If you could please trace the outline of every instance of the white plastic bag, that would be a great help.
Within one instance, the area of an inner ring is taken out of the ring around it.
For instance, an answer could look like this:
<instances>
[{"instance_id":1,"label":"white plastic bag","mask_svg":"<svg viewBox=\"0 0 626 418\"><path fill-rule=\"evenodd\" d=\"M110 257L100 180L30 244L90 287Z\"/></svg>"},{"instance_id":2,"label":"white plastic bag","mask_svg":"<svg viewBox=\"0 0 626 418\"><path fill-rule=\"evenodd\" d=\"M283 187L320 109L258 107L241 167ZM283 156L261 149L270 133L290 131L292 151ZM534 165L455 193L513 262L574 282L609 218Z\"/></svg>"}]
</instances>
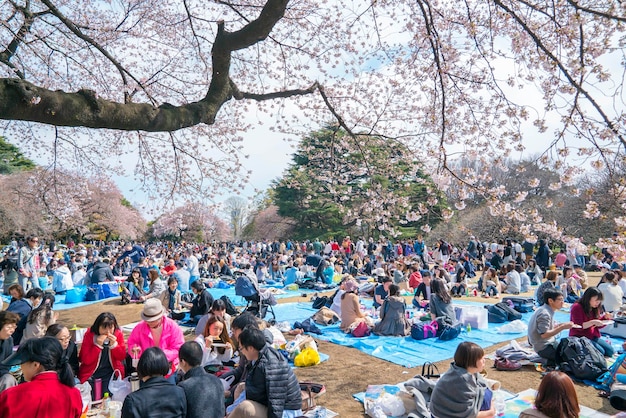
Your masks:
<instances>
[{"instance_id":1,"label":"white plastic bag","mask_svg":"<svg viewBox=\"0 0 626 418\"><path fill-rule=\"evenodd\" d=\"M395 417L404 415L406 412L403 402L399 397L388 393L384 393L377 399L367 405L366 413L371 417L377 418L383 416L390 416Z\"/></svg>"},{"instance_id":2,"label":"white plastic bag","mask_svg":"<svg viewBox=\"0 0 626 418\"><path fill-rule=\"evenodd\" d=\"M82 412L89 410L92 400L92 389L91 385L87 382L80 384L78 384L74 387L78 388L81 394L82 404Z\"/></svg>"},{"instance_id":3,"label":"white plastic bag","mask_svg":"<svg viewBox=\"0 0 626 418\"><path fill-rule=\"evenodd\" d=\"M516 333L527 332L528 327L525 323L520 320L515 320L502 326L496 329L498 333Z\"/></svg>"},{"instance_id":4,"label":"white plastic bag","mask_svg":"<svg viewBox=\"0 0 626 418\"><path fill-rule=\"evenodd\" d=\"M121 378L121 374L120 370L115 369L110 379L109 384L109 391L112 395L112 399L116 401L123 402L127 395L131 393L131 385L128 377L124 379ZM117 374L119 379L115 380L116 374Z\"/></svg>"}]
</instances>

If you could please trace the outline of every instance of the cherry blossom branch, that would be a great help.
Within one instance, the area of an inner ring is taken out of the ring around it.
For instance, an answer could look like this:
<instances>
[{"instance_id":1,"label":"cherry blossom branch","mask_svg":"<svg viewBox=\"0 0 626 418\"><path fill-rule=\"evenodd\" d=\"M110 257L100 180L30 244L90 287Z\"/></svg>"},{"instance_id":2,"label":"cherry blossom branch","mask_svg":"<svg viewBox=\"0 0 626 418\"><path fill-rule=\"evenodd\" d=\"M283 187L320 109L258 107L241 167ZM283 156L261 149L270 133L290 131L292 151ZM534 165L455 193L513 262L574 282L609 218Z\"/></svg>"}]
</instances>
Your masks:
<instances>
[{"instance_id":1,"label":"cherry blossom branch","mask_svg":"<svg viewBox=\"0 0 626 418\"><path fill-rule=\"evenodd\" d=\"M55 16L73 33L78 37L95 48L108 60L114 65L120 74L124 86L128 87L127 75L142 89L150 100L156 105L156 101L143 86L140 80L135 77L101 45L88 35L81 31L78 25L77 25L65 16L61 12L50 0L41 0L43 4L49 8L51 14ZM124 91L124 97L126 103L130 102L130 96L128 91Z\"/></svg>"},{"instance_id":2,"label":"cherry blossom branch","mask_svg":"<svg viewBox=\"0 0 626 418\"><path fill-rule=\"evenodd\" d=\"M494 0L495 4L501 8L512 17L533 40L538 48L548 57L550 61L554 63L572 86L584 96L598 113L606 125L615 135L620 141L625 148L626 146L626 139L619 131L618 127L611 121L602 108L582 85L578 83L563 64L545 45L537 34L510 8L503 4L501 0Z\"/></svg>"},{"instance_id":3,"label":"cherry blossom branch","mask_svg":"<svg viewBox=\"0 0 626 418\"><path fill-rule=\"evenodd\" d=\"M576 9L584 12L590 14L604 18L618 21L622 22L626 22L626 17L611 14L599 11L586 7L579 5L577 1L573 0L568 0L566 1Z\"/></svg>"}]
</instances>

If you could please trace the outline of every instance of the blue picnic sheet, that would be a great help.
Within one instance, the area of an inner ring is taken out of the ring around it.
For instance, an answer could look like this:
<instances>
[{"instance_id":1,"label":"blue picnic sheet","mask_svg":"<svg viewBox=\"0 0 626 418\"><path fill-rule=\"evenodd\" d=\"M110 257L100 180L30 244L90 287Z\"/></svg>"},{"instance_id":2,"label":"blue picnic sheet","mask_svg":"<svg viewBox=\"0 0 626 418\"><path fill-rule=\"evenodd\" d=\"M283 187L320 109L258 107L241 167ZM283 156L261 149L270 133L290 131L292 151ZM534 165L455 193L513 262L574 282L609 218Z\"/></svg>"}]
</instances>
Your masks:
<instances>
[{"instance_id":1,"label":"blue picnic sheet","mask_svg":"<svg viewBox=\"0 0 626 418\"><path fill-rule=\"evenodd\" d=\"M65 295L55 295L55 301L54 310L60 311L61 310L71 309L88 305L100 302L104 300L113 300L120 297L117 296L101 299L97 301L86 301L68 304L65 303ZM235 290L234 286L230 286L227 288L208 288L213 297L217 299L224 295L228 296L236 306L245 306L246 302L242 297L235 295ZM305 294L309 295L320 291L317 290L309 289L290 290L283 288L284 294L275 294L275 298L279 299L298 296ZM2 300L8 304L10 300L10 296L6 295L2 295ZM267 286L271 288L276 286Z\"/></svg>"},{"instance_id":2,"label":"blue picnic sheet","mask_svg":"<svg viewBox=\"0 0 626 418\"><path fill-rule=\"evenodd\" d=\"M319 326L323 333L322 335L316 335L316 338L349 347L355 348L369 355L409 368L416 367L426 362L435 362L452 358L458 344L464 341L471 341L485 348L504 342L526 336L528 332L514 333L499 333L495 330L504 324L489 323L486 330L473 329L469 332L463 331L458 338L448 341L442 341L436 338L421 340L415 340L410 337L392 337L371 335L364 338L356 338L341 331L338 324L327 326ZM556 312L555 320L561 322L569 321L569 312ZM455 300L454 305L471 305L483 307L483 303L459 301ZM522 321L528 324L533 312L522 314ZM621 342L614 338L613 343L616 349L621 348ZM567 337L567 331L563 331L560 337Z\"/></svg>"}]
</instances>

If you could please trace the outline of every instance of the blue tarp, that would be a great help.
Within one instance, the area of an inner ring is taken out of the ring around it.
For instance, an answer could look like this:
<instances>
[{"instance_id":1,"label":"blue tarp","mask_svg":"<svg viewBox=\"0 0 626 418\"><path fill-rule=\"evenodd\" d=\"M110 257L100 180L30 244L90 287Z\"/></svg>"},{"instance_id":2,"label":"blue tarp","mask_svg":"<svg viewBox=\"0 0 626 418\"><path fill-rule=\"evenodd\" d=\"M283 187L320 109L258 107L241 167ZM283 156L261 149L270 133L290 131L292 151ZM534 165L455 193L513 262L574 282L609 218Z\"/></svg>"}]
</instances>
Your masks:
<instances>
[{"instance_id":1,"label":"blue tarp","mask_svg":"<svg viewBox=\"0 0 626 418\"><path fill-rule=\"evenodd\" d=\"M207 288L216 300L223 295L227 295L233 302L237 306L245 306L246 302L242 297L236 296L234 287L224 288ZM55 295L55 301L54 310L58 311L80 307L92 304L106 300L113 300L117 298L119 299L119 296L106 299L102 299L98 301L87 301L69 304L65 304L65 295ZM277 299L300 296L304 293L311 294L318 292L317 290L305 289L293 290L282 289L287 293L283 294L276 294L275 296ZM2 295L2 298L7 304L10 300L10 296Z\"/></svg>"},{"instance_id":2,"label":"blue tarp","mask_svg":"<svg viewBox=\"0 0 626 418\"><path fill-rule=\"evenodd\" d=\"M436 338L417 341L409 337L384 337L372 335L365 338L355 338L342 332L337 324L330 326L319 326L323 333L315 337L320 339L341 345L355 348L369 355L406 367L416 367L426 362L435 362L451 358L458 344L463 341L471 341L485 348L500 343L526 336L527 332L500 334L495 330L504 324L490 324L487 330L472 329L468 334L465 330L457 339L449 341L441 341ZM561 322L569 321L569 314L565 312L556 312L555 320ZM455 305L471 305L483 307L484 304L473 302L454 301ZM533 313L524 313L521 320L527 324ZM568 332L563 332L561 336L566 336Z\"/></svg>"}]
</instances>

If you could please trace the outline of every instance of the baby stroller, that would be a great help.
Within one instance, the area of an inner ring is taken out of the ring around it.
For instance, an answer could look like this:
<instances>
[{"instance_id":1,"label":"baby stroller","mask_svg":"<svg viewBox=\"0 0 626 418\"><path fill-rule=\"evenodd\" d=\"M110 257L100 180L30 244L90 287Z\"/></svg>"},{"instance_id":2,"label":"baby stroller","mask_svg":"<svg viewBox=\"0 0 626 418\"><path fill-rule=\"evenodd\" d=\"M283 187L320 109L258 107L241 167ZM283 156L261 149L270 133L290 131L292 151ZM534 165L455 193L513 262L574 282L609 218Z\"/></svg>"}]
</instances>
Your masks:
<instances>
[{"instance_id":1,"label":"baby stroller","mask_svg":"<svg viewBox=\"0 0 626 418\"><path fill-rule=\"evenodd\" d=\"M242 271L237 271L234 273L235 279L235 294L244 298L247 304L243 312L250 312L263 320L269 311L272 317L269 322L275 322L275 314L272 306L276 304L276 301L273 294L269 291L261 292L257 284Z\"/></svg>"}]
</instances>

